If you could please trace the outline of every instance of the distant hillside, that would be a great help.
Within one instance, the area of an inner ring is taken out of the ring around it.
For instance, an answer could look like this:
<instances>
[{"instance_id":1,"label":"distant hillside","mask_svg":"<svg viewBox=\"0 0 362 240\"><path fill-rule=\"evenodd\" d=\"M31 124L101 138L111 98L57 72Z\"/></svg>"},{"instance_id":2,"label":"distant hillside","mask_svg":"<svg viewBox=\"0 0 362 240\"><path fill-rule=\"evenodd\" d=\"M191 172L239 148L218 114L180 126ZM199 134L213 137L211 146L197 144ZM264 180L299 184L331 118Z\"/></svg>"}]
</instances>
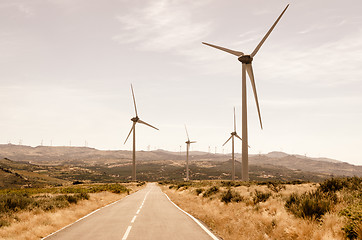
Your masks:
<instances>
[{"instance_id":1,"label":"distant hillside","mask_svg":"<svg viewBox=\"0 0 362 240\"><path fill-rule=\"evenodd\" d=\"M68 181L83 180L108 182L129 180L131 169L132 151L105 151L84 147L54 147L44 146L32 147L7 144L5 145L0 145L0 158L7 158L16 161L26 162L38 165L52 177L62 179ZM332 176L362 176L362 166L356 166L336 160L323 158L311 158L299 155L292 155L281 152L272 152L267 154L255 155L249 155L250 171L250 175L252 179L266 178L275 179L320 179ZM167 178L169 179L176 178L181 179L184 173L185 165L185 153L175 152L171 152L163 150L157 150L153 151L137 151L137 171L141 177L146 180ZM228 163L231 154L214 154L203 152L190 152L191 170L195 177L202 179L221 178L229 179L232 164ZM237 160L240 161L240 154L237 154ZM253 169L258 169L255 173Z\"/></svg>"},{"instance_id":2,"label":"distant hillside","mask_svg":"<svg viewBox=\"0 0 362 240\"><path fill-rule=\"evenodd\" d=\"M7 188L30 187L42 187L51 185L56 186L65 184L69 183L67 181L52 177L45 173L43 173L47 171L42 167L41 167L27 163L18 162L10 160L11 159L0 159L0 188Z\"/></svg>"}]
</instances>

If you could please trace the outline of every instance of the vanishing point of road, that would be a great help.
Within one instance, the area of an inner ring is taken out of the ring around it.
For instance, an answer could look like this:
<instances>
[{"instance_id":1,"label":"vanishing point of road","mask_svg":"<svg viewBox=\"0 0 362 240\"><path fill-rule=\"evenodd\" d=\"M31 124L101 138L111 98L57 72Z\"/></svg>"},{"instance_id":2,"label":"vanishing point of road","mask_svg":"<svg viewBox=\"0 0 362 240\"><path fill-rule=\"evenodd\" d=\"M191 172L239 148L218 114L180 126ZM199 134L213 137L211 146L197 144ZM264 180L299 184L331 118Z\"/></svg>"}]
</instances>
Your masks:
<instances>
[{"instance_id":1,"label":"vanishing point of road","mask_svg":"<svg viewBox=\"0 0 362 240\"><path fill-rule=\"evenodd\" d=\"M101 209L66 227L61 230L50 235L44 239L49 240L58 239L95 240L99 239L114 240L124 240L145 239L150 240L155 239L160 240L164 239L171 240L188 240L193 239L202 240L219 239L214 235L201 223L193 217L174 205L155 183L149 183L144 189L132 194L117 202Z\"/></svg>"}]
</instances>

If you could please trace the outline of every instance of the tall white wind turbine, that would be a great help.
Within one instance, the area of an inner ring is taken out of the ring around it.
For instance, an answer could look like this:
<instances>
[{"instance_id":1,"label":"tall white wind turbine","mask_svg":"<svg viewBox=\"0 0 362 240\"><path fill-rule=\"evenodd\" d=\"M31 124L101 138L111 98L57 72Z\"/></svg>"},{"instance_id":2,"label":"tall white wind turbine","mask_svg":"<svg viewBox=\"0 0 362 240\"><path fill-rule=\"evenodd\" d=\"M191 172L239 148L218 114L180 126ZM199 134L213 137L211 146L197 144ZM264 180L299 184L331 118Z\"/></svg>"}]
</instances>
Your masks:
<instances>
[{"instance_id":1,"label":"tall white wind turbine","mask_svg":"<svg viewBox=\"0 0 362 240\"><path fill-rule=\"evenodd\" d=\"M187 133L187 139L189 139L185 142L186 144L186 181L189 181L189 152L190 144L195 143L197 142L195 141L190 141L188 133L186 126L185 124L186 135Z\"/></svg>"},{"instance_id":2,"label":"tall white wind turbine","mask_svg":"<svg viewBox=\"0 0 362 240\"><path fill-rule=\"evenodd\" d=\"M230 140L231 138L232 142L232 175L231 173L232 177L232 181L236 180L235 179L235 165L234 148L234 138L236 137L240 139L241 140L243 139L238 135L236 131L236 127L235 110L235 106L234 108L234 131L232 132L230 137L229 138L222 146L226 145Z\"/></svg>"},{"instance_id":3,"label":"tall white wind turbine","mask_svg":"<svg viewBox=\"0 0 362 240\"><path fill-rule=\"evenodd\" d=\"M252 53L250 55L246 55L242 52L233 50L211 44L203 42L203 44L207 45L237 56L239 61L242 63L242 140L243 138L242 145L242 181L249 181L248 158L248 146L247 119L246 84L246 72L248 73L251 83L253 90L257 108L261 128L262 130L262 123L259 106L257 93L252 65L253 59L261 47L283 15L289 6L289 3L280 15L263 38Z\"/></svg>"},{"instance_id":4,"label":"tall white wind turbine","mask_svg":"<svg viewBox=\"0 0 362 240\"><path fill-rule=\"evenodd\" d=\"M157 130L159 130L159 129L141 120L138 116L136 105L136 103L133 88L132 84L131 83L131 88L134 105L135 111L136 116L131 119L131 120L133 123L132 127L124 143L124 145L127 141L131 133L133 132L133 149L132 176L132 181L136 181L136 141L135 128L137 123L140 123L148 126Z\"/></svg>"}]
</instances>

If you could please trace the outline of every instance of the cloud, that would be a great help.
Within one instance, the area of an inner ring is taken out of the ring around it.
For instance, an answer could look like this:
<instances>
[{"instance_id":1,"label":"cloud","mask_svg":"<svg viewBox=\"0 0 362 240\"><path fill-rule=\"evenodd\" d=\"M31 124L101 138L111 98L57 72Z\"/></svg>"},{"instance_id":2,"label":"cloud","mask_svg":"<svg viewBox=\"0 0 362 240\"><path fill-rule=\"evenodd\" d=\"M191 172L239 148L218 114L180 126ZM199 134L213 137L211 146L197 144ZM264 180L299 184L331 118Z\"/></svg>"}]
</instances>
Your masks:
<instances>
[{"instance_id":1,"label":"cloud","mask_svg":"<svg viewBox=\"0 0 362 240\"><path fill-rule=\"evenodd\" d=\"M3 8L3 9L10 8L14 8L19 12L26 16L30 16L34 15L34 10L29 6L23 3L15 2L10 2L6 3L0 4L0 9Z\"/></svg>"},{"instance_id":2,"label":"cloud","mask_svg":"<svg viewBox=\"0 0 362 240\"><path fill-rule=\"evenodd\" d=\"M278 52L278 58L271 54L265 54L262 63L257 64L263 64L263 69L267 72L274 71L273 78L283 80L287 76L292 77L291 81L315 85L313 86L329 87L349 84L358 82L362 73L361 65L362 61L362 30L334 41L330 41L313 47L295 46L290 47L276 46L272 52Z\"/></svg>"},{"instance_id":3,"label":"cloud","mask_svg":"<svg viewBox=\"0 0 362 240\"><path fill-rule=\"evenodd\" d=\"M172 51L177 54L183 54L183 49L187 49L196 42L198 43L210 33L210 23L201 22L197 22L192 14L193 11L201 7L200 1L196 4L191 1L182 2L182 4L175 1L158 0L153 2L142 9L138 8L125 15L119 15L115 18L121 23L121 32L112 38L120 44L135 44L140 50L151 51Z\"/></svg>"}]
</instances>

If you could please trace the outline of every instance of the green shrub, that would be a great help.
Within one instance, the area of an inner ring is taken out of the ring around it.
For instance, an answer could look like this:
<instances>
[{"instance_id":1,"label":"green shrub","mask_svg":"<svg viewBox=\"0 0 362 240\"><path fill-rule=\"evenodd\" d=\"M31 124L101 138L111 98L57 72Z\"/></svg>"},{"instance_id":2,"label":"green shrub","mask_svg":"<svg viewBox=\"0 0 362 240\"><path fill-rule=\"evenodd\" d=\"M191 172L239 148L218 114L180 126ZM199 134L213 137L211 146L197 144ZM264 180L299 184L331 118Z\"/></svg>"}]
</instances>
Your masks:
<instances>
[{"instance_id":1,"label":"green shrub","mask_svg":"<svg viewBox=\"0 0 362 240\"><path fill-rule=\"evenodd\" d=\"M202 188L198 188L195 190L196 194L196 195L200 195L203 191L203 189Z\"/></svg>"},{"instance_id":2,"label":"green shrub","mask_svg":"<svg viewBox=\"0 0 362 240\"><path fill-rule=\"evenodd\" d=\"M227 203L234 202L238 202L243 201L242 195L241 197L240 194L236 192L232 191L229 188L228 191L224 192L221 196L221 202L223 202L227 204Z\"/></svg>"},{"instance_id":3,"label":"green shrub","mask_svg":"<svg viewBox=\"0 0 362 240\"><path fill-rule=\"evenodd\" d=\"M185 182L177 184L176 188L177 190L183 187L185 188L183 189L187 189L191 184L192 183L188 183Z\"/></svg>"},{"instance_id":4,"label":"green shrub","mask_svg":"<svg viewBox=\"0 0 362 240\"><path fill-rule=\"evenodd\" d=\"M333 178L325 180L323 183L320 184L319 189L323 192L327 193L328 192L335 192L341 190L346 184L346 182L341 179Z\"/></svg>"},{"instance_id":5,"label":"green shrub","mask_svg":"<svg viewBox=\"0 0 362 240\"><path fill-rule=\"evenodd\" d=\"M240 185L240 183L236 183L235 181L221 181L221 186L224 187L241 186Z\"/></svg>"},{"instance_id":6,"label":"green shrub","mask_svg":"<svg viewBox=\"0 0 362 240\"><path fill-rule=\"evenodd\" d=\"M269 192L265 192L265 193L261 191L255 190L254 194L253 199L254 204L256 204L260 202L264 202L267 201L272 194Z\"/></svg>"},{"instance_id":7,"label":"green shrub","mask_svg":"<svg viewBox=\"0 0 362 240\"><path fill-rule=\"evenodd\" d=\"M79 194L79 199L85 200L89 200L90 196L88 193L83 192Z\"/></svg>"},{"instance_id":8,"label":"green shrub","mask_svg":"<svg viewBox=\"0 0 362 240\"><path fill-rule=\"evenodd\" d=\"M213 186L211 187L204 192L203 197L210 197L212 195L216 194L219 190L220 189L216 186Z\"/></svg>"},{"instance_id":9,"label":"green shrub","mask_svg":"<svg viewBox=\"0 0 362 240\"><path fill-rule=\"evenodd\" d=\"M145 183L146 182L142 181L136 184L138 185L135 186L139 186L137 187L142 186L145 184Z\"/></svg>"},{"instance_id":10,"label":"green shrub","mask_svg":"<svg viewBox=\"0 0 362 240\"><path fill-rule=\"evenodd\" d=\"M17 211L26 209L30 205L35 201L27 194L22 194L20 193L18 194L13 193L11 194L0 195L0 212L5 212L12 211L16 212Z\"/></svg>"},{"instance_id":11,"label":"green shrub","mask_svg":"<svg viewBox=\"0 0 362 240\"><path fill-rule=\"evenodd\" d=\"M347 222L345 226L341 229L345 232L346 237L349 239L362 239L362 198L359 198L359 203L349 206L345 209L340 212L341 215L346 217L347 218Z\"/></svg>"},{"instance_id":12,"label":"green shrub","mask_svg":"<svg viewBox=\"0 0 362 240\"><path fill-rule=\"evenodd\" d=\"M356 191L361 191L362 189L362 178L360 177L350 177L348 178L333 178L325 180L318 188L319 189L323 192L334 192L339 191L343 189L345 189L353 191L358 190Z\"/></svg>"},{"instance_id":13,"label":"green shrub","mask_svg":"<svg viewBox=\"0 0 362 240\"><path fill-rule=\"evenodd\" d=\"M282 184L278 182L271 182L271 181L267 183L267 187L271 190L277 193L282 190L285 189L286 189L285 185Z\"/></svg>"},{"instance_id":14,"label":"green shrub","mask_svg":"<svg viewBox=\"0 0 362 240\"><path fill-rule=\"evenodd\" d=\"M335 193L329 193L329 194L316 190L316 191L305 193L301 195L298 195L294 193L290 195L286 202L285 207L296 216L309 219L318 219L331 209L333 205L337 202L337 197Z\"/></svg>"},{"instance_id":15,"label":"green shrub","mask_svg":"<svg viewBox=\"0 0 362 240\"><path fill-rule=\"evenodd\" d=\"M11 224L9 222L4 219L0 218L0 228L3 227L8 226Z\"/></svg>"},{"instance_id":16,"label":"green shrub","mask_svg":"<svg viewBox=\"0 0 362 240\"><path fill-rule=\"evenodd\" d=\"M66 200L71 204L76 204L78 202L78 198L74 195L65 195Z\"/></svg>"}]
</instances>

